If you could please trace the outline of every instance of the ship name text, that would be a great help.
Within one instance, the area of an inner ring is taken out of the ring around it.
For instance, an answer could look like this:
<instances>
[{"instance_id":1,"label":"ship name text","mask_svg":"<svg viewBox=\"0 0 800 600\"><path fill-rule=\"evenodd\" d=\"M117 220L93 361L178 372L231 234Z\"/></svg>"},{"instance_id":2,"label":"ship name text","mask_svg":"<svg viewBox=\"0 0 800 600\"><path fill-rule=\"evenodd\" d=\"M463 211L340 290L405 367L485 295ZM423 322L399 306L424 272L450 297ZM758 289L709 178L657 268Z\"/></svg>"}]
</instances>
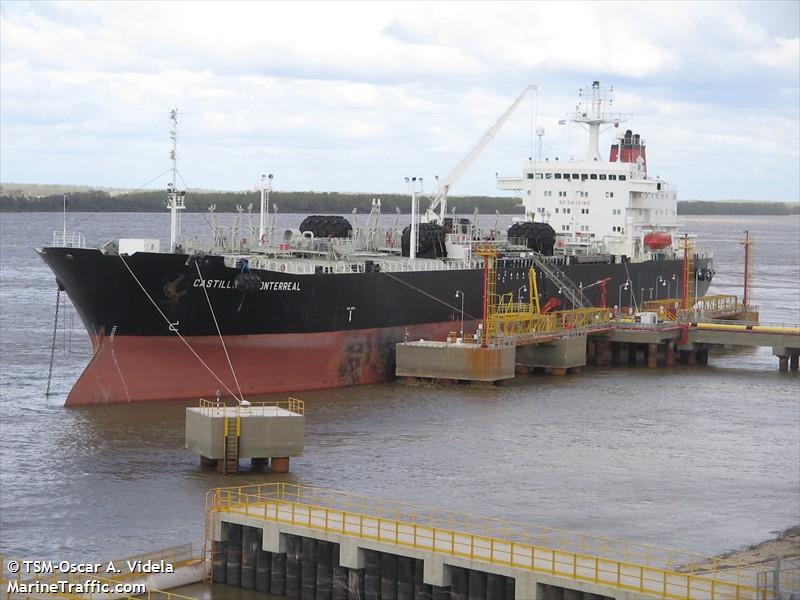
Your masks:
<instances>
[{"instance_id":1,"label":"ship name text","mask_svg":"<svg viewBox=\"0 0 800 600\"><path fill-rule=\"evenodd\" d=\"M261 281L259 287L259 291L276 291L297 292L301 291L300 282L294 281ZM193 284L194 288L205 287L211 289L236 289L235 282L231 280L217 279L204 279L196 278Z\"/></svg>"}]
</instances>

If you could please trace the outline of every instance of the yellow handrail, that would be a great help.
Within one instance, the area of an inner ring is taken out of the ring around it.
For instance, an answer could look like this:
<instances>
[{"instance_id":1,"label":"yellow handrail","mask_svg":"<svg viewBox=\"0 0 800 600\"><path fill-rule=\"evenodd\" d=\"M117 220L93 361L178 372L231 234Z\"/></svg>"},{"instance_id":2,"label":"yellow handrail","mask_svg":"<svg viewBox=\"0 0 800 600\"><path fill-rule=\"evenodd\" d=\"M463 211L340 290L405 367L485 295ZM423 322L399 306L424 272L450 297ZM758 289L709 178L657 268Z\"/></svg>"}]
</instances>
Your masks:
<instances>
[{"instance_id":1,"label":"yellow handrail","mask_svg":"<svg viewBox=\"0 0 800 600\"><path fill-rule=\"evenodd\" d=\"M257 413L267 408L276 408L283 409L289 412L301 415L304 415L304 401L290 396L287 400L275 401L251 402L245 405L228 405L223 401L200 399L199 404L201 411L205 414L213 414L213 411L218 411L221 416L224 409L234 410L240 416L245 416Z\"/></svg>"},{"instance_id":2,"label":"yellow handrail","mask_svg":"<svg viewBox=\"0 0 800 600\"><path fill-rule=\"evenodd\" d=\"M678 600L709 600L756 597L755 576L738 570L739 564L732 561L712 560L710 567L696 573L691 563L710 563L705 557L652 546L617 541L604 538L432 509L317 488L278 483L211 490L206 498L207 511L236 513L267 521L280 522L369 540L384 541L397 545L447 554L507 566L554 574ZM678 561L687 566L685 571L678 571ZM467 533L472 530L483 534Z\"/></svg>"}]
</instances>

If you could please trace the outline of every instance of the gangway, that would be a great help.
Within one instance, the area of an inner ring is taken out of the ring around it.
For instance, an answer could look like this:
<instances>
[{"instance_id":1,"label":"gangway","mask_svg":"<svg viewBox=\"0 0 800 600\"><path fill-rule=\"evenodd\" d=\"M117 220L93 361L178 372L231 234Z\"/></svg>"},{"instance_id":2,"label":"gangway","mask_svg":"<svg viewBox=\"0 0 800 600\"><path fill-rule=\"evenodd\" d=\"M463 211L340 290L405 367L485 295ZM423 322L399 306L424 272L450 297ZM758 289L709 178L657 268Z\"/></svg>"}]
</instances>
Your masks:
<instances>
[{"instance_id":1,"label":"gangway","mask_svg":"<svg viewBox=\"0 0 800 600\"><path fill-rule=\"evenodd\" d=\"M571 281L567 275L546 261L541 253L533 253L532 259L535 266L549 279L558 286L559 291L570 301L572 308L585 308L590 306L586 301L580 289Z\"/></svg>"}]
</instances>

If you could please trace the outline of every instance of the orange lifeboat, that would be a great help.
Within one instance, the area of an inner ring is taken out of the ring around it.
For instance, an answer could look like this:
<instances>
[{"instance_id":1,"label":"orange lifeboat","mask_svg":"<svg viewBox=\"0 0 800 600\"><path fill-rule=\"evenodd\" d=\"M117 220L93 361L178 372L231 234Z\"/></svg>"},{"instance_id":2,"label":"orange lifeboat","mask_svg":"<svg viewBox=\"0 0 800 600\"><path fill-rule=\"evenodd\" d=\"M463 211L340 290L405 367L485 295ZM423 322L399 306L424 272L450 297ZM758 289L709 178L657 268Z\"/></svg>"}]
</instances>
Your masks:
<instances>
[{"instance_id":1,"label":"orange lifeboat","mask_svg":"<svg viewBox=\"0 0 800 600\"><path fill-rule=\"evenodd\" d=\"M659 250L669 246L672 244L672 239L670 233L660 232L653 232L646 234L643 241L645 246L646 246L652 250Z\"/></svg>"}]
</instances>

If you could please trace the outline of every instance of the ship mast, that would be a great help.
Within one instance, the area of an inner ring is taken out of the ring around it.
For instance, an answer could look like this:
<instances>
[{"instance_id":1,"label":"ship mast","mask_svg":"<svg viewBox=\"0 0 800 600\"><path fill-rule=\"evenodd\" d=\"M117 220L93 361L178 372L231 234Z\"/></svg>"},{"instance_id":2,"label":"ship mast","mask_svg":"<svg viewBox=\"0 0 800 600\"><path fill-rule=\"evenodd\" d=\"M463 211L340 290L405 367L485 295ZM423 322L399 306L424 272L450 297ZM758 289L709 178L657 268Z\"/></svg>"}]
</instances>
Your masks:
<instances>
[{"instance_id":1,"label":"ship mast","mask_svg":"<svg viewBox=\"0 0 800 600\"><path fill-rule=\"evenodd\" d=\"M272 189L273 174L266 175L262 174L261 179L261 194L260 213L259 236L259 246L265 246L267 242L266 229L266 223L269 211L269 194Z\"/></svg>"},{"instance_id":2,"label":"ship mast","mask_svg":"<svg viewBox=\"0 0 800 600\"><path fill-rule=\"evenodd\" d=\"M614 87L601 88L599 81L594 81L590 87L582 88L579 92L580 99L575 111L569 117L571 121L585 124L589 126L589 143L585 161L602 161L599 149L599 137L601 125L612 123L616 126L624 120L622 114L606 112L606 107L612 103L611 96Z\"/></svg>"},{"instance_id":3,"label":"ship mast","mask_svg":"<svg viewBox=\"0 0 800 600\"><path fill-rule=\"evenodd\" d=\"M169 111L171 123L170 136L172 143L172 148L170 152L170 156L172 164L172 178L167 190L168 197L167 206L171 213L170 232L170 252L174 252L176 248L178 235L179 235L178 211L185 209L185 191L178 191L176 183L177 175L177 161L178 109L176 108Z\"/></svg>"}]
</instances>

